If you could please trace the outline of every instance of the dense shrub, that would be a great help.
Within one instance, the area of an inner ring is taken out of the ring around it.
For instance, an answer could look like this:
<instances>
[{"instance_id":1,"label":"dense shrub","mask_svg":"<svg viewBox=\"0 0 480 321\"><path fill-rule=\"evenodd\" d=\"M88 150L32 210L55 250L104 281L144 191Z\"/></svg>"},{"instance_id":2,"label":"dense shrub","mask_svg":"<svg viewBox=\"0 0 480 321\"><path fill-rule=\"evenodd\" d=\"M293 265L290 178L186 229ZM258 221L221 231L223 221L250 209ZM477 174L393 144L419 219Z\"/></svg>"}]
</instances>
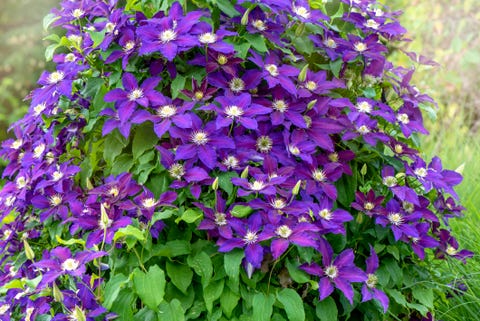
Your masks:
<instances>
[{"instance_id":1,"label":"dense shrub","mask_svg":"<svg viewBox=\"0 0 480 321\"><path fill-rule=\"evenodd\" d=\"M30 112L12 128L16 138L5 142L1 154L10 161L3 174L8 180L2 191L2 262L0 316L6 320L105 320L117 317L122 320L329 320L333 319L380 320L389 315L401 320L432 318L435 293L429 285L429 265L447 256L464 260L473 253L461 249L447 227L449 219L463 212L453 188L462 180L458 173L443 169L438 157L427 164L419 155L418 134L426 134L420 109L431 108L433 101L409 83L414 69L393 66L386 58L389 48L405 34L395 14L372 1L335 1L324 4L301 1L230 2L226 0L192 1L66 1L46 21L64 29L48 37L47 56L58 64L55 70L45 72L39 79L39 88L32 92ZM424 57L406 53L417 62L430 63Z\"/></svg>"}]
</instances>

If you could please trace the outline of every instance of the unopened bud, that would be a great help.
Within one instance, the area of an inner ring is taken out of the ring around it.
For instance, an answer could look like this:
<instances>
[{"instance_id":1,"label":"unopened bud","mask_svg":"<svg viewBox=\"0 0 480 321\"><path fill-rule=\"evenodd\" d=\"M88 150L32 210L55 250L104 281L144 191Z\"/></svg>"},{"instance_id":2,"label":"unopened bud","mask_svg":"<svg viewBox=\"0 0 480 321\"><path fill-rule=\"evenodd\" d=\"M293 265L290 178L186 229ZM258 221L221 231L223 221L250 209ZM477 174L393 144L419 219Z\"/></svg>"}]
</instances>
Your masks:
<instances>
[{"instance_id":1,"label":"unopened bud","mask_svg":"<svg viewBox=\"0 0 480 321\"><path fill-rule=\"evenodd\" d=\"M54 281L53 286L53 296L55 301L58 302L63 302L64 298L63 294Z\"/></svg>"},{"instance_id":2,"label":"unopened bud","mask_svg":"<svg viewBox=\"0 0 480 321\"><path fill-rule=\"evenodd\" d=\"M29 260L33 261L35 257L35 253L34 252L30 246L27 240L25 238L23 241L26 256Z\"/></svg>"},{"instance_id":3,"label":"unopened bud","mask_svg":"<svg viewBox=\"0 0 480 321\"><path fill-rule=\"evenodd\" d=\"M102 226L104 226L106 228L109 224L110 219L109 218L104 205L102 202L101 207L101 218Z\"/></svg>"},{"instance_id":4,"label":"unopened bud","mask_svg":"<svg viewBox=\"0 0 480 321\"><path fill-rule=\"evenodd\" d=\"M217 191L219 186L219 179L217 176L212 184L212 189L215 191Z\"/></svg>"},{"instance_id":5,"label":"unopened bud","mask_svg":"<svg viewBox=\"0 0 480 321\"><path fill-rule=\"evenodd\" d=\"M249 168L247 165L244 170L242 172L240 176L240 177L245 179L246 178L248 177L249 169Z\"/></svg>"},{"instance_id":6,"label":"unopened bud","mask_svg":"<svg viewBox=\"0 0 480 321\"><path fill-rule=\"evenodd\" d=\"M302 182L302 180L298 180L296 184L292 190L292 195L296 196L297 195L299 194L300 189Z\"/></svg>"},{"instance_id":7,"label":"unopened bud","mask_svg":"<svg viewBox=\"0 0 480 321\"><path fill-rule=\"evenodd\" d=\"M241 23L242 25L246 25L248 24L249 16L250 13L253 7L249 7L245 12L242 17L241 19Z\"/></svg>"},{"instance_id":8,"label":"unopened bud","mask_svg":"<svg viewBox=\"0 0 480 321\"><path fill-rule=\"evenodd\" d=\"M362 176L365 176L367 173L367 164L364 164L361 169L360 172Z\"/></svg>"},{"instance_id":9,"label":"unopened bud","mask_svg":"<svg viewBox=\"0 0 480 321\"><path fill-rule=\"evenodd\" d=\"M303 23L299 23L295 31L295 35L297 36L301 36L303 33L305 29L305 24Z\"/></svg>"},{"instance_id":10,"label":"unopened bud","mask_svg":"<svg viewBox=\"0 0 480 321\"><path fill-rule=\"evenodd\" d=\"M363 221L363 217L364 215L360 212L359 212L356 218L356 223L361 224Z\"/></svg>"},{"instance_id":11,"label":"unopened bud","mask_svg":"<svg viewBox=\"0 0 480 321\"><path fill-rule=\"evenodd\" d=\"M455 173L456 172L462 175L465 167L465 163L462 163L460 166L455 169Z\"/></svg>"},{"instance_id":12,"label":"unopened bud","mask_svg":"<svg viewBox=\"0 0 480 321\"><path fill-rule=\"evenodd\" d=\"M83 321L86 321L86 318L85 313L80 307L76 306L73 312L72 316L76 318L76 319L73 320Z\"/></svg>"},{"instance_id":13,"label":"unopened bud","mask_svg":"<svg viewBox=\"0 0 480 321\"><path fill-rule=\"evenodd\" d=\"M87 178L86 181L86 186L88 190L94 189L93 188L93 186L89 178Z\"/></svg>"},{"instance_id":14,"label":"unopened bud","mask_svg":"<svg viewBox=\"0 0 480 321\"><path fill-rule=\"evenodd\" d=\"M304 82L306 79L306 77L308 69L308 62L302 69L299 74L298 78L299 82Z\"/></svg>"}]
</instances>

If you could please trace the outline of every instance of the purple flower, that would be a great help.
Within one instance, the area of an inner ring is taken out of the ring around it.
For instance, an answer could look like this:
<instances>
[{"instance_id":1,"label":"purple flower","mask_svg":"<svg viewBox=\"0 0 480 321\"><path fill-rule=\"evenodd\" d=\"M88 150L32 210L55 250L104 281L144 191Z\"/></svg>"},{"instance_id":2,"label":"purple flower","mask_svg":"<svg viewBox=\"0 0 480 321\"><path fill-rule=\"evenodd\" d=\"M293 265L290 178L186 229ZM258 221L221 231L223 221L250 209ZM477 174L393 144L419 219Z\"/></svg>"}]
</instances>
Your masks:
<instances>
[{"instance_id":1,"label":"purple flower","mask_svg":"<svg viewBox=\"0 0 480 321\"><path fill-rule=\"evenodd\" d=\"M135 203L138 204L141 213L147 220L151 220L153 216L155 210L162 206L168 206L173 207L172 203L177 197L177 193L170 191L165 192L160 195L158 200L156 200L152 192L144 188L143 192L135 198Z\"/></svg>"},{"instance_id":2,"label":"purple flower","mask_svg":"<svg viewBox=\"0 0 480 321\"><path fill-rule=\"evenodd\" d=\"M467 258L472 258L474 255L474 253L468 250L462 249L464 250L459 250L459 245L456 239L452 236L448 230L441 229L438 234L440 241L440 245L435 254L437 258L444 259L447 255L457 259L461 261L465 264Z\"/></svg>"},{"instance_id":3,"label":"purple flower","mask_svg":"<svg viewBox=\"0 0 480 321\"><path fill-rule=\"evenodd\" d=\"M147 20L145 24L137 28L137 36L141 41L141 46L139 50L140 55L150 54L156 52L160 52L168 61L172 61L179 53L186 51L198 45L198 39L190 33L192 26L196 24L198 20L205 13L198 11L192 11L183 16L183 9L179 3L175 2L170 9L168 15L162 18Z\"/></svg>"},{"instance_id":4,"label":"purple flower","mask_svg":"<svg viewBox=\"0 0 480 321\"><path fill-rule=\"evenodd\" d=\"M298 92L299 97L310 97L313 95L321 95L326 94L332 89L345 87L344 83L340 80L335 78L334 80L330 81L327 80L327 73L324 71L313 72L308 70L306 74L306 78L304 82L299 87Z\"/></svg>"},{"instance_id":5,"label":"purple flower","mask_svg":"<svg viewBox=\"0 0 480 321\"><path fill-rule=\"evenodd\" d=\"M365 195L362 193L357 191L355 194L355 202L351 203L351 207L359 211L364 213L369 216L377 215L383 213L384 209L381 205L386 197L382 196L376 197L375 193L372 189Z\"/></svg>"},{"instance_id":6,"label":"purple flower","mask_svg":"<svg viewBox=\"0 0 480 321\"><path fill-rule=\"evenodd\" d=\"M214 33L211 25L203 21L198 23L191 29L190 34L197 36L197 40L199 45L207 46L208 50L212 49L217 52L225 54L230 54L234 52L234 46L223 41L222 41L224 37L229 36L234 36L238 33L225 30L226 29L221 28Z\"/></svg>"},{"instance_id":7,"label":"purple flower","mask_svg":"<svg viewBox=\"0 0 480 321\"><path fill-rule=\"evenodd\" d=\"M418 237L414 238L411 238L411 246L413 250L419 257L419 258L423 260L425 256L424 248L436 248L441 244L437 240L430 236L428 233L430 229L430 224L425 222L422 223L418 223L415 227L418 232Z\"/></svg>"},{"instance_id":8,"label":"purple flower","mask_svg":"<svg viewBox=\"0 0 480 321\"><path fill-rule=\"evenodd\" d=\"M333 261L333 251L329 244L324 240L319 242L319 250L322 255L322 260L323 268L316 263L312 263L307 265L302 265L300 268L310 274L320 277L319 284L319 299L322 300L331 295L335 287L341 291L353 306L353 300L354 292L351 283L354 282L365 282L368 278L364 271L363 271L354 265L354 255L352 249L348 249L340 253Z\"/></svg>"},{"instance_id":9,"label":"purple flower","mask_svg":"<svg viewBox=\"0 0 480 321\"><path fill-rule=\"evenodd\" d=\"M366 267L367 279L362 287L362 303L373 299L377 299L383 307L385 313L387 312L389 304L389 299L384 292L376 288L378 282L378 278L375 273L379 266L378 257L374 250L372 246L370 246L370 257L367 258L366 263Z\"/></svg>"},{"instance_id":10,"label":"purple flower","mask_svg":"<svg viewBox=\"0 0 480 321\"><path fill-rule=\"evenodd\" d=\"M115 106L118 112L119 120L123 123L129 120L138 105L145 107L147 107L152 104L156 104L157 102L161 102L162 97L160 93L156 92L154 89L160 81L160 78L155 77L146 79L139 87L137 80L133 74L129 73L125 73L122 78L122 82L124 89L116 88L106 94L104 98L106 102L115 102Z\"/></svg>"},{"instance_id":11,"label":"purple flower","mask_svg":"<svg viewBox=\"0 0 480 321\"><path fill-rule=\"evenodd\" d=\"M413 214L408 214L402 209L400 205L395 199L392 199L386 203L386 214L380 215L376 217L376 223L384 227L389 225L394 235L396 242L404 236L407 237L418 238L419 236L417 229L409 223L415 223L419 221L422 217L421 213L417 212L411 213Z\"/></svg>"},{"instance_id":12,"label":"purple flower","mask_svg":"<svg viewBox=\"0 0 480 321\"><path fill-rule=\"evenodd\" d=\"M116 50L111 53L105 61L105 63L109 64L114 62L121 58L122 60L122 68L124 71L127 67L129 61L133 56L136 50L138 45L135 37L134 28L125 28L122 32L118 42L122 50Z\"/></svg>"},{"instance_id":13,"label":"purple flower","mask_svg":"<svg viewBox=\"0 0 480 321\"><path fill-rule=\"evenodd\" d=\"M43 274L42 279L37 288L41 289L50 284L63 275L68 275L76 277L81 277L86 271L86 264L98 258L107 254L106 252L85 251L77 252L73 256L69 248L63 247L57 247L46 253L43 259L35 263L34 266L47 271Z\"/></svg>"},{"instance_id":14,"label":"purple flower","mask_svg":"<svg viewBox=\"0 0 480 321\"><path fill-rule=\"evenodd\" d=\"M317 225L320 226L324 234L325 233L344 234L346 233L344 223L353 220L353 217L346 211L342 209L338 208L334 210L333 207L333 202L329 197L324 197L320 199L319 204L312 204L309 206L309 210L314 217Z\"/></svg>"}]
</instances>

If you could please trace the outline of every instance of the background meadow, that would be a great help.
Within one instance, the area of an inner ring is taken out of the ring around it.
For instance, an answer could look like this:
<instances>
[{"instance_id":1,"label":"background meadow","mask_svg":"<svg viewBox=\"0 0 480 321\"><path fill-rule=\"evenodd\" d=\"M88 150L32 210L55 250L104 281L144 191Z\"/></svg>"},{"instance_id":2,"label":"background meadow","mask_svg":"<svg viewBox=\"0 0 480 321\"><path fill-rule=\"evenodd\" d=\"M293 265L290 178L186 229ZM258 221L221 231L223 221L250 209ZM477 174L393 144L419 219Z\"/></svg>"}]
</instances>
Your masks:
<instances>
[{"instance_id":1,"label":"background meadow","mask_svg":"<svg viewBox=\"0 0 480 321\"><path fill-rule=\"evenodd\" d=\"M439 109L425 114L430 135L423 138L424 152L427 160L437 154L443 160L444 168L463 170L464 180L457 190L466 209L464 219L451 221L454 232L462 246L480 254L480 185L480 141L478 137L480 129L480 50L480 0L384 0L390 7L404 11L401 21L408 31L411 42L405 43L401 49L418 52L437 61L441 66L432 68L420 67L415 76L415 82L420 91L428 93L438 102ZM23 99L34 86L39 74L45 67L42 17L59 1L49 0L1 0L0 8L0 140L5 140L7 125L22 115L27 110ZM480 320L480 257L477 253L466 265L453 259L432 267L432 286L440 296L436 303L435 320ZM398 50L391 58L399 63L408 65L408 58Z\"/></svg>"}]
</instances>

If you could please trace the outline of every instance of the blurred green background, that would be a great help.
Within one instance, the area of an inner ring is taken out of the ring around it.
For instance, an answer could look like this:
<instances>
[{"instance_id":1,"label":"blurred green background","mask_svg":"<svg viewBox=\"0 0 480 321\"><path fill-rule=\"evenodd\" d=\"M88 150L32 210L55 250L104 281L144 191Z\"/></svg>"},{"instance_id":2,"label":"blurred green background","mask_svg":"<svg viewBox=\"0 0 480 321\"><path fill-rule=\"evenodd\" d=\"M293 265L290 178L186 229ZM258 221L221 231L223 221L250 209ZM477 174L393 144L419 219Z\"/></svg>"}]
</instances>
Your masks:
<instances>
[{"instance_id":1,"label":"blurred green background","mask_svg":"<svg viewBox=\"0 0 480 321\"><path fill-rule=\"evenodd\" d=\"M0 0L0 141L5 139L8 125L22 116L26 112L27 104L22 100L34 86L41 72L45 67L43 36L42 18L60 1L56 0Z\"/></svg>"},{"instance_id":2,"label":"blurred green background","mask_svg":"<svg viewBox=\"0 0 480 321\"><path fill-rule=\"evenodd\" d=\"M436 120L426 116L426 125L432 134L423 138L425 158L429 159L435 155L441 156L445 168L463 170L465 179L458 189L462 202L467 208L465 219L452 221L452 227L462 246L480 253L480 155L480 142L478 138L480 127L480 0L382 0L393 9L405 11L401 19L412 42L400 44L401 49L418 52L437 61L441 67L429 67L419 66L413 81L421 91L430 94L439 104ZM42 19L60 0L0 0L0 140L5 139L7 125L17 119L26 111L26 103L21 100L35 87L35 83L45 66ZM466 266L453 260L432 267L432 274L436 277L432 284L438 291L439 297L437 303L436 320L480 320L480 257L476 255ZM468 290L449 297L449 285L453 279L467 284ZM391 57L395 63L408 66L412 63L398 50Z\"/></svg>"}]
</instances>

